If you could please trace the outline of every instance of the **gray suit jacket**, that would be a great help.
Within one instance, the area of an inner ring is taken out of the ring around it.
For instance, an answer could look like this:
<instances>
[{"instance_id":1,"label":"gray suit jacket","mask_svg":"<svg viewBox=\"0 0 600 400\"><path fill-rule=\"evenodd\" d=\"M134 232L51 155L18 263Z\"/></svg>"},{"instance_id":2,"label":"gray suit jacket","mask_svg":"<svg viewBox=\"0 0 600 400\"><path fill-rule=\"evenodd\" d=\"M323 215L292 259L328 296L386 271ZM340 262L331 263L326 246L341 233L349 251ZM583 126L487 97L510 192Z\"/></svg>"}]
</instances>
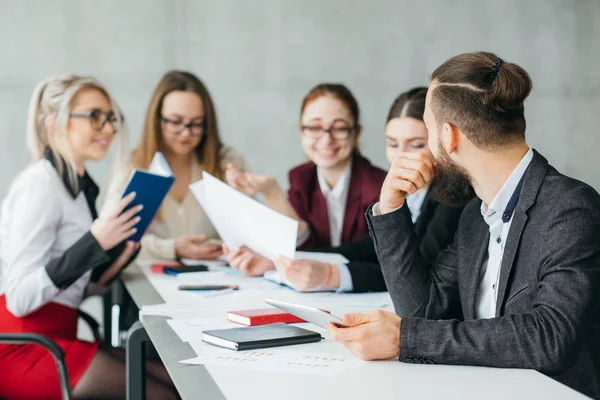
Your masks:
<instances>
[{"instance_id":1,"label":"gray suit jacket","mask_svg":"<svg viewBox=\"0 0 600 400\"><path fill-rule=\"evenodd\" d=\"M589 396L600 398L600 195L588 185L560 174L536 151L526 172L520 197L514 213L504 252L500 275L496 317L491 319L475 319L475 303L482 265L487 254L489 231L480 211L481 200L475 199L468 204L461 217L454 244L440 254L434 263L426 263L421 256L407 207L382 216L372 217L372 206L367 212L368 225L397 314L402 317L400 340L400 360L406 362L452 364L535 369Z\"/></svg>"}]
</instances>

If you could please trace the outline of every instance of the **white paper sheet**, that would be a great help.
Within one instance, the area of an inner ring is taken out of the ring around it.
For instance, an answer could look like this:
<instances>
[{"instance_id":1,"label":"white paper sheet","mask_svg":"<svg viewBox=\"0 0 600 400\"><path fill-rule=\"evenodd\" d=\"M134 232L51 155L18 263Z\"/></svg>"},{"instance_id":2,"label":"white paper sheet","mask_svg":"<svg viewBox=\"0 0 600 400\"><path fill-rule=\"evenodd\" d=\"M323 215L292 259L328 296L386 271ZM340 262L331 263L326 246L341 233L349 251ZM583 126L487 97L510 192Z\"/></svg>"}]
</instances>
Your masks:
<instances>
[{"instance_id":1,"label":"white paper sheet","mask_svg":"<svg viewBox=\"0 0 600 400\"><path fill-rule=\"evenodd\" d=\"M203 179L190 185L190 189L204 210L222 239L231 248L238 248L245 245L272 260L279 256L283 256L293 259L295 252L298 222L273 210L227 185L211 175L204 172Z\"/></svg>"},{"instance_id":2,"label":"white paper sheet","mask_svg":"<svg viewBox=\"0 0 600 400\"><path fill-rule=\"evenodd\" d=\"M157 175L165 176L166 177L173 176L173 173L166 159L162 153L156 152L154 156L147 171Z\"/></svg>"},{"instance_id":3,"label":"white paper sheet","mask_svg":"<svg viewBox=\"0 0 600 400\"><path fill-rule=\"evenodd\" d=\"M181 361L180 363L198 365L217 365L231 367L257 369L274 372L308 374L327 375L335 375L364 364L364 362L356 358L324 353L315 353L265 349L261 350L243 351L238 352L230 351L225 351Z\"/></svg>"},{"instance_id":4,"label":"white paper sheet","mask_svg":"<svg viewBox=\"0 0 600 400\"><path fill-rule=\"evenodd\" d=\"M310 252L301 251L297 251L295 255L295 260L315 260L324 263L337 264L345 264L349 262L347 258L340 254L336 253Z\"/></svg>"}]
</instances>

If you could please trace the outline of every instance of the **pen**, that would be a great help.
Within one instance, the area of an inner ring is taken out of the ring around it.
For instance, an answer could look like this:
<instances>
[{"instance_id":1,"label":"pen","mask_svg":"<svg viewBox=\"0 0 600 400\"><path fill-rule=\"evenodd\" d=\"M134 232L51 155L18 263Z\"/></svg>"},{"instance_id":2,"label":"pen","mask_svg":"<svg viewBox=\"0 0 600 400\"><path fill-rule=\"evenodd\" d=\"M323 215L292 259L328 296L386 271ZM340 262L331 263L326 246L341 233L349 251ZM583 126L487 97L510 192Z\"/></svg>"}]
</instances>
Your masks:
<instances>
[{"instance_id":1,"label":"pen","mask_svg":"<svg viewBox=\"0 0 600 400\"><path fill-rule=\"evenodd\" d=\"M236 285L180 285L178 289L180 290L187 291L213 291L230 289L231 290L238 290L240 286Z\"/></svg>"}]
</instances>

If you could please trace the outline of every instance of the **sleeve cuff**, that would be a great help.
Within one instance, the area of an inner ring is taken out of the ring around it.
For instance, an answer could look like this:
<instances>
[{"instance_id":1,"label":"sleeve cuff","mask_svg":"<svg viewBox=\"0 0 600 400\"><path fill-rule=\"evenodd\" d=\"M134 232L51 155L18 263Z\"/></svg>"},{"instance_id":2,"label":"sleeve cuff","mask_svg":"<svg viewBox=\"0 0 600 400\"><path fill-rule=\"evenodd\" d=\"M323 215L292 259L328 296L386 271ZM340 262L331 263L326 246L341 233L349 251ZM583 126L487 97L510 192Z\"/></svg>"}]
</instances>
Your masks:
<instances>
[{"instance_id":1,"label":"sleeve cuff","mask_svg":"<svg viewBox=\"0 0 600 400\"><path fill-rule=\"evenodd\" d=\"M305 228L305 229L300 230L303 232L298 235L297 240L296 246L299 247L303 245L308 239L310 235L310 230L308 226L304 221L300 221L299 224Z\"/></svg>"},{"instance_id":2,"label":"sleeve cuff","mask_svg":"<svg viewBox=\"0 0 600 400\"><path fill-rule=\"evenodd\" d=\"M378 216L382 216L382 214L380 208L380 202L378 202L374 204L372 208L372 216L376 217ZM402 203L400 206L390 212L391 213L396 211L400 209L404 206L405 203Z\"/></svg>"},{"instance_id":3,"label":"sleeve cuff","mask_svg":"<svg viewBox=\"0 0 600 400\"><path fill-rule=\"evenodd\" d=\"M46 264L45 269L50 279L57 288L62 289L68 287L88 271L107 263L111 263L111 258L101 247L92 233L88 232L70 247L62 256L52 259Z\"/></svg>"},{"instance_id":4,"label":"sleeve cuff","mask_svg":"<svg viewBox=\"0 0 600 400\"><path fill-rule=\"evenodd\" d=\"M404 219L412 224L411 216L408 207L401 206L394 210L385 214L375 214L376 212L375 207L379 210L377 202L374 205L368 208L365 214L369 227L373 229L384 230L392 229L396 231L398 230L398 225L405 223L401 220Z\"/></svg>"},{"instance_id":5,"label":"sleeve cuff","mask_svg":"<svg viewBox=\"0 0 600 400\"><path fill-rule=\"evenodd\" d=\"M160 238L152 234L143 235L141 242L141 250L139 258L142 259L151 259L176 260L176 238Z\"/></svg>"},{"instance_id":6,"label":"sleeve cuff","mask_svg":"<svg viewBox=\"0 0 600 400\"><path fill-rule=\"evenodd\" d=\"M348 266L345 264L338 264L334 267L337 267L340 274L340 287L335 291L339 293L344 292L351 292L353 289L353 284L352 277L349 270Z\"/></svg>"},{"instance_id":7,"label":"sleeve cuff","mask_svg":"<svg viewBox=\"0 0 600 400\"><path fill-rule=\"evenodd\" d=\"M412 334L415 326L416 320L415 318L410 318L402 318L401 322L400 333L400 348L399 361L404 362L411 359L412 357L410 349L411 349L411 341L413 336Z\"/></svg>"}]
</instances>

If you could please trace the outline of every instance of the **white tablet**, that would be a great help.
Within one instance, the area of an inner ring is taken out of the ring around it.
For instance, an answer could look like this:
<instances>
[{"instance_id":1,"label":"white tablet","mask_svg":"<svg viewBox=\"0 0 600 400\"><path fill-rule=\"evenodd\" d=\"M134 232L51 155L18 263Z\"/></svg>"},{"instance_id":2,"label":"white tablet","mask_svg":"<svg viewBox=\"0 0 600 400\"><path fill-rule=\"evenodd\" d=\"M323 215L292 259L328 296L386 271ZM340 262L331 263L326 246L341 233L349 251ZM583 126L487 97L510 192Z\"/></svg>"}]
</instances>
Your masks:
<instances>
[{"instance_id":1,"label":"white tablet","mask_svg":"<svg viewBox=\"0 0 600 400\"><path fill-rule=\"evenodd\" d=\"M339 327L345 328L347 326L343 324L341 319L333 315L318 308L302 305L290 303L272 299L265 299L266 303L285 311L302 319L325 329L326 329L328 323L332 323Z\"/></svg>"}]
</instances>

